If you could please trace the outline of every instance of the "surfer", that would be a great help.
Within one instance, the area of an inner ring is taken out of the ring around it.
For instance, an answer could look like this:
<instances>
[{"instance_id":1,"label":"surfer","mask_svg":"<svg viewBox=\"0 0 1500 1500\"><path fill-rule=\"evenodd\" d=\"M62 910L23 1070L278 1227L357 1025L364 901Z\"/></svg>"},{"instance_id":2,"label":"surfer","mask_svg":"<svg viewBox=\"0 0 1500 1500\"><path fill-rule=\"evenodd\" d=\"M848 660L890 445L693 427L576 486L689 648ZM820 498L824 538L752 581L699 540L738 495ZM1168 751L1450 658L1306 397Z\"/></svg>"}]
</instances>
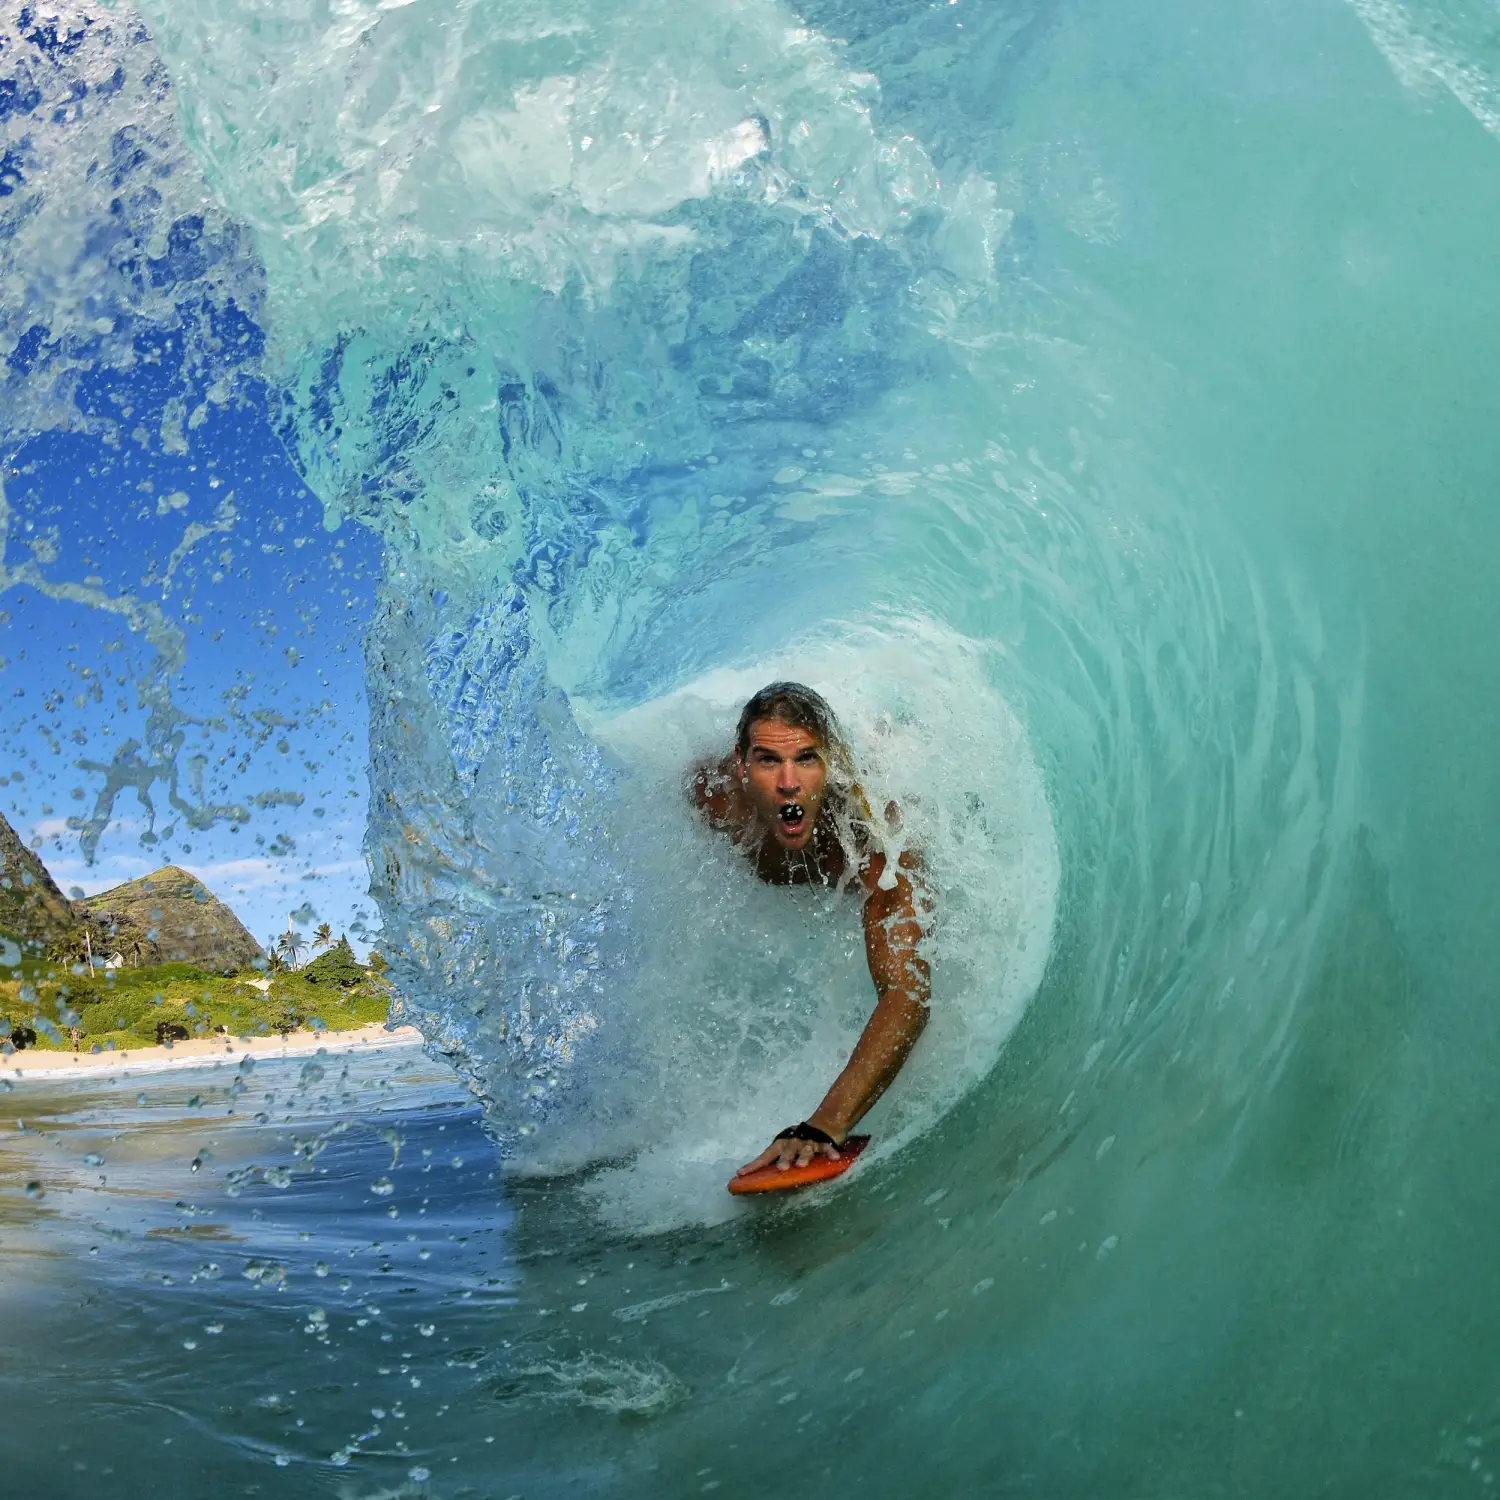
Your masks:
<instances>
[{"instance_id":1,"label":"surfer","mask_svg":"<svg viewBox=\"0 0 1500 1500\"><path fill-rule=\"evenodd\" d=\"M806 1166L820 1156L837 1160L851 1130L896 1077L929 1018L930 969L917 950L923 932L919 913L930 909L918 853L906 849L891 867L882 836L900 831L900 813L894 802L885 807L883 831L877 828L831 708L819 694L799 683L775 682L756 693L741 711L733 753L698 767L692 781L693 800L712 828L728 835L745 854L761 880L780 885L814 884L856 890L862 899L866 954L877 997L875 1007L849 1060L816 1109L805 1120L781 1132L759 1156L739 1169L742 1176L774 1164L782 1170Z\"/></svg>"}]
</instances>

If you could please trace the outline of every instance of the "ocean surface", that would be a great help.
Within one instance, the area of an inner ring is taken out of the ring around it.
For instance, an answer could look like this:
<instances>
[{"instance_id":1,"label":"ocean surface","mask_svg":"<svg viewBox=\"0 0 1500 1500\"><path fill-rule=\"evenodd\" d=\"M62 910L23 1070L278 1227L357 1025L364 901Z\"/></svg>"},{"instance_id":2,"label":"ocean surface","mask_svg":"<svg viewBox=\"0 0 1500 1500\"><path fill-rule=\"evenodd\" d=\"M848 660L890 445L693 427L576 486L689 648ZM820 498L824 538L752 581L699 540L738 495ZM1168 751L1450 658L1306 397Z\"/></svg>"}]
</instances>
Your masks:
<instances>
[{"instance_id":1,"label":"ocean surface","mask_svg":"<svg viewBox=\"0 0 1500 1500\"><path fill-rule=\"evenodd\" d=\"M1492 1494L1500 1419L1497 1151L1500 439L1500 14L1491 0L1090 0L561 1L148 0L140 6L8 6L0 58L6 451L47 433L180 455L234 408L273 432L325 514L380 546L363 648L369 720L367 861L404 1020L423 1028L428 1056L317 1065L69 1088L26 1080L0 1098L0 1470L16 1496L637 1496L1448 1497ZM764 889L689 816L682 786L756 685L781 674L807 679L839 708L870 793L897 799L934 878L932 1029L869 1123L874 1146L837 1188L770 1205L729 1199L729 1171L815 1104L869 1009L856 909L832 896ZM113 614L153 648L151 753L171 765L181 643L146 606L53 571L36 544L4 577Z\"/></svg>"}]
</instances>

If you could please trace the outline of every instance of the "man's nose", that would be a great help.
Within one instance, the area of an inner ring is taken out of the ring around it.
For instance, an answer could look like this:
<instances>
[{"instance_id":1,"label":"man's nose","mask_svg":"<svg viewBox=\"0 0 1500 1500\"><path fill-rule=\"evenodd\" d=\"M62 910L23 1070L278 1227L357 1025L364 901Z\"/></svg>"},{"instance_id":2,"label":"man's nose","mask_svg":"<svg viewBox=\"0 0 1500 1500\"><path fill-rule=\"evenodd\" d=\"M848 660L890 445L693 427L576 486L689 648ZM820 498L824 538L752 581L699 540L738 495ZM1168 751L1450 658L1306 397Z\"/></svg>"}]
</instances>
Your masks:
<instances>
[{"instance_id":1,"label":"man's nose","mask_svg":"<svg viewBox=\"0 0 1500 1500\"><path fill-rule=\"evenodd\" d=\"M795 793L800 790L801 784L800 774L797 768L793 765L781 767L778 779L778 791L790 794Z\"/></svg>"}]
</instances>

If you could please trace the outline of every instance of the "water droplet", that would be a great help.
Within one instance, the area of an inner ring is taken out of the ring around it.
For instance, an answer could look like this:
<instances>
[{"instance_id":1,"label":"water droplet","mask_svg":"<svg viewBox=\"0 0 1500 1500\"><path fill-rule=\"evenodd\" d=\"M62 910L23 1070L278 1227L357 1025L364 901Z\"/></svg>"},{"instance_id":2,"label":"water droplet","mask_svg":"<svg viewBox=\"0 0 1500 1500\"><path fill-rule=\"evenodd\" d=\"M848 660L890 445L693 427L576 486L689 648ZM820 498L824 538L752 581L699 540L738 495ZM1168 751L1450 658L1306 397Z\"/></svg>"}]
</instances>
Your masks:
<instances>
[{"instance_id":1,"label":"water droplet","mask_svg":"<svg viewBox=\"0 0 1500 1500\"><path fill-rule=\"evenodd\" d=\"M42 1184L38 1181L31 1181L27 1183L25 1190L27 1197L36 1200L41 1199L44 1195L44 1190Z\"/></svg>"},{"instance_id":2,"label":"water droplet","mask_svg":"<svg viewBox=\"0 0 1500 1500\"><path fill-rule=\"evenodd\" d=\"M419 1329L421 1336L426 1337L432 1337L435 1332L435 1325L431 1324L422 1324Z\"/></svg>"},{"instance_id":3,"label":"water droplet","mask_svg":"<svg viewBox=\"0 0 1500 1500\"><path fill-rule=\"evenodd\" d=\"M329 1269L326 1262L316 1262L313 1268L315 1276L321 1278L326 1277L329 1273Z\"/></svg>"},{"instance_id":4,"label":"water droplet","mask_svg":"<svg viewBox=\"0 0 1500 1500\"><path fill-rule=\"evenodd\" d=\"M408 1476L413 1482L420 1483L425 1482L430 1476L430 1472L426 1467L416 1466L409 1470Z\"/></svg>"},{"instance_id":5,"label":"water droplet","mask_svg":"<svg viewBox=\"0 0 1500 1500\"><path fill-rule=\"evenodd\" d=\"M370 1189L376 1196L383 1197L391 1195L394 1191L394 1185L387 1176L374 1180L370 1185Z\"/></svg>"}]
</instances>

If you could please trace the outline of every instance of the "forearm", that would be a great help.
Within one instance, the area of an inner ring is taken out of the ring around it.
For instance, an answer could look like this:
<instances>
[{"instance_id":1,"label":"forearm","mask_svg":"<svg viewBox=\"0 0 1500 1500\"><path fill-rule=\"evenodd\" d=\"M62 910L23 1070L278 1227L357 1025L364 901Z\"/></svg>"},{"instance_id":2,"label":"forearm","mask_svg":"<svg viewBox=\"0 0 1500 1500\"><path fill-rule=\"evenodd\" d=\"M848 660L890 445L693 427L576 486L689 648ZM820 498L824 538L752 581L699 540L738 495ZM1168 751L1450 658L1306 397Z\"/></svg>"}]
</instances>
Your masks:
<instances>
[{"instance_id":1,"label":"forearm","mask_svg":"<svg viewBox=\"0 0 1500 1500\"><path fill-rule=\"evenodd\" d=\"M920 860L915 854L906 854L895 885L884 889L879 883L885 867L884 855L877 855L866 868L867 894L863 915L866 953L878 1001L846 1065L808 1122L841 1141L895 1080L927 1022L930 996L930 967L919 951L923 930L917 914L919 905L930 914L931 903L912 883L913 875L920 879Z\"/></svg>"},{"instance_id":2,"label":"forearm","mask_svg":"<svg viewBox=\"0 0 1500 1500\"><path fill-rule=\"evenodd\" d=\"M808 1122L841 1141L875 1103L898 1074L929 1019L928 986L925 975L912 974L905 983L884 988L848 1062Z\"/></svg>"}]
</instances>

